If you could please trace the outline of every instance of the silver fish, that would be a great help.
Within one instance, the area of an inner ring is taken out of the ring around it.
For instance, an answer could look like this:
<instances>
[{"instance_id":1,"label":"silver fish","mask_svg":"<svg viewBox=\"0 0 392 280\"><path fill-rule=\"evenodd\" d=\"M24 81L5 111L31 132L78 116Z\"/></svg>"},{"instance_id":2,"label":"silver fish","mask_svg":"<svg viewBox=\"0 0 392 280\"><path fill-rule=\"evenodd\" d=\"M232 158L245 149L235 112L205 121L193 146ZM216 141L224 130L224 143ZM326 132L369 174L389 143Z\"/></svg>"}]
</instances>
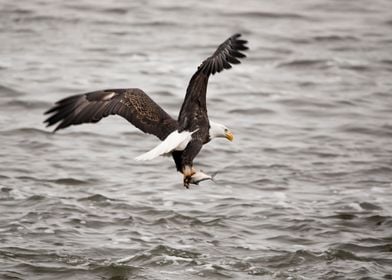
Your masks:
<instances>
[{"instance_id":1,"label":"silver fish","mask_svg":"<svg viewBox=\"0 0 392 280\"><path fill-rule=\"evenodd\" d=\"M216 173L212 175L213 176L207 174L200 170L201 171L196 171L196 173L191 176L191 179L190 184L193 184L198 185L200 182L208 180L214 181L214 176L215 178Z\"/></svg>"}]
</instances>

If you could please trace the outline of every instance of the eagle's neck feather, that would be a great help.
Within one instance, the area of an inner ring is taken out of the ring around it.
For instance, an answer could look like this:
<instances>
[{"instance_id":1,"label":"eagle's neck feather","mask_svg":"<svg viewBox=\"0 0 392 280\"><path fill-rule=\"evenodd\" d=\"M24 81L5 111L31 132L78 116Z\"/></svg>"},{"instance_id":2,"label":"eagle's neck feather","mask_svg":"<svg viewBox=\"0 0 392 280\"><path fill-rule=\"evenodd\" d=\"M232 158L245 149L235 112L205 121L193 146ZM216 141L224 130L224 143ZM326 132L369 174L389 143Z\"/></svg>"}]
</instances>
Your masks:
<instances>
[{"instance_id":1,"label":"eagle's neck feather","mask_svg":"<svg viewBox=\"0 0 392 280\"><path fill-rule=\"evenodd\" d=\"M218 137L225 137L224 132L225 126L221 124L214 122L210 120L209 122L210 126L209 131L209 139L211 140Z\"/></svg>"}]
</instances>

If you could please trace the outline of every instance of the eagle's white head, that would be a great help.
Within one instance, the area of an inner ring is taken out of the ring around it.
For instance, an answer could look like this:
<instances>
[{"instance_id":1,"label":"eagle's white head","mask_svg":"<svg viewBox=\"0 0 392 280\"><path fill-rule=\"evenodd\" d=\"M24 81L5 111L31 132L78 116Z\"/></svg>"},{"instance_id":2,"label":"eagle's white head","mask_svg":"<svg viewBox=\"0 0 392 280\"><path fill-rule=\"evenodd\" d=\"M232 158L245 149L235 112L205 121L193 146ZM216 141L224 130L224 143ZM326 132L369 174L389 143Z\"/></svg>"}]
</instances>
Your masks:
<instances>
[{"instance_id":1,"label":"eagle's white head","mask_svg":"<svg viewBox=\"0 0 392 280\"><path fill-rule=\"evenodd\" d=\"M232 133L225 125L214 122L210 120L209 123L210 123L209 136L210 140L214 138L218 138L219 137L228 139L229 141L233 141L234 137Z\"/></svg>"}]
</instances>

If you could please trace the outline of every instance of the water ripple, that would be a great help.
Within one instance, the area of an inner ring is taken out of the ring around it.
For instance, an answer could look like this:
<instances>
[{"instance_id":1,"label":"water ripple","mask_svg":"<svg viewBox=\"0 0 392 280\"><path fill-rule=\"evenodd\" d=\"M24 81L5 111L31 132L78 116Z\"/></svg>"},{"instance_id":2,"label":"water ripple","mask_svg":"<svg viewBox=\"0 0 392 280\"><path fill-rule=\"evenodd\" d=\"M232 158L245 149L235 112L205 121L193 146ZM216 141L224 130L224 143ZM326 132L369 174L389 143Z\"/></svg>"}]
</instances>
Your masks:
<instances>
[{"instance_id":1,"label":"water ripple","mask_svg":"<svg viewBox=\"0 0 392 280\"><path fill-rule=\"evenodd\" d=\"M392 147L391 103L390 8L384 0L370 4L363 1L258 1L246 0L239 6L228 5L223 1L121 1L96 2L85 0L68 2L39 0L22 3L9 0L0 11L0 35L2 59L0 63L0 241L0 279L225 279L391 279L391 217ZM165 158L143 163L134 161L135 156L159 143L154 136L145 135L119 117L109 117L96 124L75 126L55 134L43 126L44 112L56 101L69 95L106 88L140 87L176 118L190 79L203 59L211 55L221 40L240 31L249 42L247 58L230 70L210 77L207 98L209 117L233 129L237 139L231 143L220 138L206 145L195 160L195 166L210 174L219 170L216 181L185 189L172 159Z\"/></svg>"}]
</instances>

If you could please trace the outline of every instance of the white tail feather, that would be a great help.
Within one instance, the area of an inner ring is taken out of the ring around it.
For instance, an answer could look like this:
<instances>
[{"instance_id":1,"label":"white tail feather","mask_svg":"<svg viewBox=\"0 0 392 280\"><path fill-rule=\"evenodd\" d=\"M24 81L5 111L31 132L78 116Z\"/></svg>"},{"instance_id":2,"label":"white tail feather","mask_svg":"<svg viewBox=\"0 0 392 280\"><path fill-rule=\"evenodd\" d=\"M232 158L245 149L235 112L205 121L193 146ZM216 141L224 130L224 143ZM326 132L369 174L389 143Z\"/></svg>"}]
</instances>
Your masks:
<instances>
[{"instance_id":1,"label":"white tail feather","mask_svg":"<svg viewBox=\"0 0 392 280\"><path fill-rule=\"evenodd\" d=\"M167 154L175 150L183 150L190 141L192 137L190 136L198 130L192 132L186 131L181 132L181 133L176 130L166 137L167 138L154 148L151 150L135 158L138 161L142 161L151 160L159 156Z\"/></svg>"}]
</instances>

